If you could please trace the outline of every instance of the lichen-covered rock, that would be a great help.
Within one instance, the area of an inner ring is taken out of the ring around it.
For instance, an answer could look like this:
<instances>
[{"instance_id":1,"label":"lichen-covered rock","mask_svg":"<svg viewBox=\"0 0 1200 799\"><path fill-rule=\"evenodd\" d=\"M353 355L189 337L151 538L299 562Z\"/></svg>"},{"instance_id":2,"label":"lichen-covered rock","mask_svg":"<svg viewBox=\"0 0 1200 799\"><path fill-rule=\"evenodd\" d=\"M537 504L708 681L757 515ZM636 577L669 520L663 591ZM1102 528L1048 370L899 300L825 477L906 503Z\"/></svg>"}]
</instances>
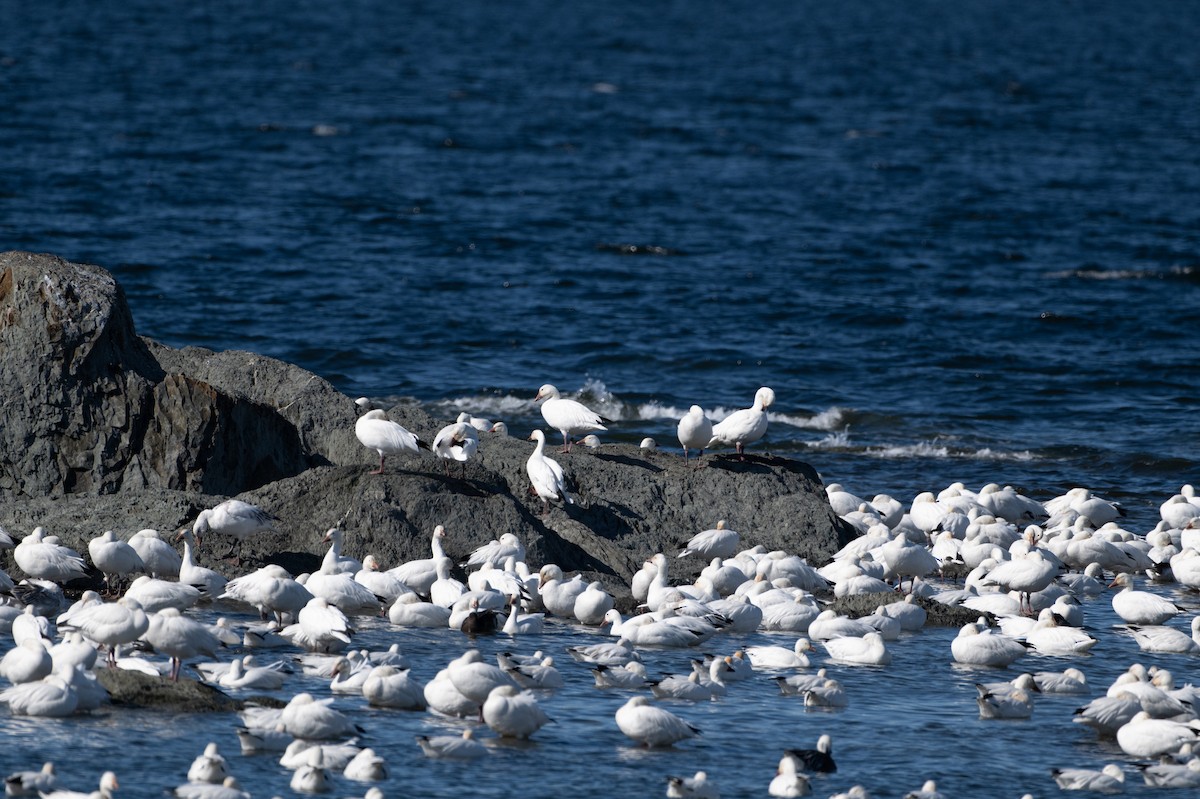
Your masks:
<instances>
[{"instance_id":1,"label":"lichen-covered rock","mask_svg":"<svg viewBox=\"0 0 1200 799\"><path fill-rule=\"evenodd\" d=\"M232 712L242 709L243 703L208 684L184 678L175 683L165 677L158 677L140 672L118 668L98 668L95 672L98 681L109 693L110 703L115 706L132 706L184 712Z\"/></svg>"}]
</instances>

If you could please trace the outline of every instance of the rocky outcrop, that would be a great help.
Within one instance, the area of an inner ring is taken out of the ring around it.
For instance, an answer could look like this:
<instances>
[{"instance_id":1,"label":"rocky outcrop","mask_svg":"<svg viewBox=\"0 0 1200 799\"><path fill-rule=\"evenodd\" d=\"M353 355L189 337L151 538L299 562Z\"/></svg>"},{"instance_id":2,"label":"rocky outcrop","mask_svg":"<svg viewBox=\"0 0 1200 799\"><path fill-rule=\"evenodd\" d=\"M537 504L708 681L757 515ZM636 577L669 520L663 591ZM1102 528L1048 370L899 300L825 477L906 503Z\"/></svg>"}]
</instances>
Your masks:
<instances>
[{"instance_id":1,"label":"rocky outcrop","mask_svg":"<svg viewBox=\"0 0 1200 799\"><path fill-rule=\"evenodd\" d=\"M278 529L246 543L242 556L280 562L294 571L314 568L326 528L344 528L348 555L376 554L386 565L428 554L430 534L437 523L447 526L451 554L465 556L475 547L510 531L525 541L531 564L551 562L625 582L648 556L660 550L673 554L689 537L723 519L742 534L744 545L788 550L822 563L855 532L832 513L817 473L806 464L780 457L707 457L704 469L687 468L677 454L614 446L597 455L581 449L559 458L578 494L579 504L541 514L541 503L529 494L524 465L533 445L521 439L484 433L479 457L467 464L464 477L446 477L441 462L428 455L390 459L385 475L368 474L376 459L354 438L355 404L322 378L290 364L246 352L172 349L137 336L121 288L105 270L29 253L0 254L0 399L7 413L0 435L0 523L18 538L39 524L82 551L88 539L109 528L126 537L144 527L170 532L230 495L255 503L279 517ZM389 417L430 441L442 424L413 405L390 409ZM704 564L689 558L672 562L680 577L697 572Z\"/></svg>"},{"instance_id":2,"label":"rocky outcrop","mask_svg":"<svg viewBox=\"0 0 1200 799\"><path fill-rule=\"evenodd\" d=\"M242 709L244 703L229 696L211 685L185 678L173 682L165 677L148 675L141 672L116 668L96 668L95 673L98 681L108 691L110 704L114 706L155 708L177 712L233 712Z\"/></svg>"}]
</instances>

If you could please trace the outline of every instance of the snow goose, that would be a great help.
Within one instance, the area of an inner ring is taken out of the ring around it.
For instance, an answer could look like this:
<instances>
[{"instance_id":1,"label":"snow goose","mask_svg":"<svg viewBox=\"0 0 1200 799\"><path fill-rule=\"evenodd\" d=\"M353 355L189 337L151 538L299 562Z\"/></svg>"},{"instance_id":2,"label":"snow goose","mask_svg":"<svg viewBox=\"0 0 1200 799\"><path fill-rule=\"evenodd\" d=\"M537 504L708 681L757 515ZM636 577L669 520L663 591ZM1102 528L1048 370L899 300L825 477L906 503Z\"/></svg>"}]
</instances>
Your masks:
<instances>
[{"instance_id":1,"label":"snow goose","mask_svg":"<svg viewBox=\"0 0 1200 799\"><path fill-rule=\"evenodd\" d=\"M294 771L290 781L291 790L301 793L325 793L331 790L330 776L325 767L323 750L318 745L306 750L306 763Z\"/></svg>"},{"instance_id":2,"label":"snow goose","mask_svg":"<svg viewBox=\"0 0 1200 799\"><path fill-rule=\"evenodd\" d=\"M117 659L117 646L138 640L148 629L149 619L139 602L125 595L115 603L104 603L88 607L74 614L68 626L79 631L88 639L109 649L108 663L115 666Z\"/></svg>"},{"instance_id":3,"label":"snow goose","mask_svg":"<svg viewBox=\"0 0 1200 799\"><path fill-rule=\"evenodd\" d=\"M422 684L412 678L410 670L397 668L389 665L380 665L371 669L361 687L361 692L371 706L413 710L424 710L426 706Z\"/></svg>"},{"instance_id":4,"label":"snow goose","mask_svg":"<svg viewBox=\"0 0 1200 799\"><path fill-rule=\"evenodd\" d=\"M902 631L915 631L923 628L927 619L927 611L919 604L916 595L910 594L903 601L893 602L883 606L882 611L884 615L896 619L900 622Z\"/></svg>"},{"instance_id":5,"label":"snow goose","mask_svg":"<svg viewBox=\"0 0 1200 799\"><path fill-rule=\"evenodd\" d=\"M1116 731L1117 743L1126 754L1138 758L1150 758L1176 751L1185 744L1195 743L1200 735L1200 721L1194 720L1186 723L1165 719L1152 718L1150 714L1144 710L1139 712Z\"/></svg>"},{"instance_id":6,"label":"snow goose","mask_svg":"<svg viewBox=\"0 0 1200 799\"><path fill-rule=\"evenodd\" d=\"M168 608L182 611L192 607L199 600L200 592L197 588L183 583L159 579L144 575L135 579L125 593L126 597L137 600L147 613L155 613Z\"/></svg>"},{"instance_id":7,"label":"snow goose","mask_svg":"<svg viewBox=\"0 0 1200 799\"><path fill-rule=\"evenodd\" d=\"M140 556L128 543L119 539L114 531L109 530L88 542L88 551L94 566L104 574L105 587L111 592L118 583L129 575L136 572L143 572L147 569Z\"/></svg>"},{"instance_id":8,"label":"snow goose","mask_svg":"<svg viewBox=\"0 0 1200 799\"><path fill-rule=\"evenodd\" d=\"M371 409L356 420L355 433L359 441L367 448L375 451L379 457L379 468L369 473L375 475L383 474L386 456L404 454L417 454L422 448L429 449L428 445L401 425L388 419L383 410Z\"/></svg>"},{"instance_id":9,"label":"snow goose","mask_svg":"<svg viewBox=\"0 0 1200 799\"><path fill-rule=\"evenodd\" d=\"M322 560L321 571L328 573L347 574L354 575L362 569L363 565L359 560L342 554L345 534L343 530L335 527L326 531L322 538L321 543L326 543L330 545Z\"/></svg>"},{"instance_id":10,"label":"snow goose","mask_svg":"<svg viewBox=\"0 0 1200 799\"><path fill-rule=\"evenodd\" d=\"M332 606L337 608L347 615L368 614L374 615L382 609L382 602L366 586L356 581L351 573L341 572L328 572L323 569L297 579L314 597L323 598Z\"/></svg>"},{"instance_id":11,"label":"snow goose","mask_svg":"<svg viewBox=\"0 0 1200 799\"><path fill-rule=\"evenodd\" d=\"M831 483L825 487L827 499L835 514L839 516L844 516L857 511L865 504L869 504L863 499L844 489L843 485L839 483Z\"/></svg>"},{"instance_id":12,"label":"snow goose","mask_svg":"<svg viewBox=\"0 0 1200 799\"><path fill-rule=\"evenodd\" d=\"M220 784L191 782L175 787L172 792L177 799L250 799L250 794L243 790L235 777L229 775Z\"/></svg>"},{"instance_id":13,"label":"snow goose","mask_svg":"<svg viewBox=\"0 0 1200 799\"><path fill-rule=\"evenodd\" d=\"M1157 653L1173 653L1186 654L1200 651L1200 616L1194 616L1191 622L1191 636L1175 628L1164 626L1144 626L1130 625L1129 628L1142 651Z\"/></svg>"},{"instance_id":14,"label":"snow goose","mask_svg":"<svg viewBox=\"0 0 1200 799\"><path fill-rule=\"evenodd\" d=\"M467 591L466 585L459 580L451 576L453 561L447 557L442 557L436 562L435 567L437 576L434 582L430 585L429 592L431 603L442 607L449 608Z\"/></svg>"},{"instance_id":15,"label":"snow goose","mask_svg":"<svg viewBox=\"0 0 1200 799\"><path fill-rule=\"evenodd\" d=\"M554 460L544 455L545 435L541 430L533 430L528 439L536 442L535 448L526 462L526 470L534 492L543 502L543 515L549 512L549 500L561 500L567 504L574 504L574 498L566 489L563 468Z\"/></svg>"},{"instance_id":16,"label":"snow goose","mask_svg":"<svg viewBox=\"0 0 1200 799\"><path fill-rule=\"evenodd\" d=\"M218 684L225 688L238 689L277 690L281 688L287 675L282 669L282 663L265 666L254 665L253 657L248 655L241 659L235 659L231 662L229 670L218 678Z\"/></svg>"},{"instance_id":17,"label":"snow goose","mask_svg":"<svg viewBox=\"0 0 1200 799\"><path fill-rule=\"evenodd\" d=\"M688 458L688 449L697 449L697 467L699 467L699 460L712 437L713 426L711 421L706 417L702 408L697 405L692 405L687 413L679 420L677 428L677 436L682 446L686 465Z\"/></svg>"},{"instance_id":18,"label":"snow goose","mask_svg":"<svg viewBox=\"0 0 1200 799\"><path fill-rule=\"evenodd\" d=\"M848 706L848 697L842 685L834 679L827 678L823 681L813 685L803 692L804 703L806 707L829 708L840 708Z\"/></svg>"},{"instance_id":19,"label":"snow goose","mask_svg":"<svg viewBox=\"0 0 1200 799\"><path fill-rule=\"evenodd\" d=\"M602 689L636 690L648 687L649 683L647 672L644 665L637 661L630 661L624 665L615 667L602 664L598 664L591 670L594 677L595 687Z\"/></svg>"},{"instance_id":20,"label":"snow goose","mask_svg":"<svg viewBox=\"0 0 1200 799\"><path fill-rule=\"evenodd\" d=\"M1040 691L1047 694L1067 694L1086 693L1087 689L1086 677L1082 671L1072 666L1060 672L1039 671L1033 674L1035 683Z\"/></svg>"},{"instance_id":21,"label":"snow goose","mask_svg":"<svg viewBox=\"0 0 1200 799\"><path fill-rule=\"evenodd\" d=\"M356 572L354 576L355 581L362 585L389 607L403 594L411 594L416 597L414 590L390 573L380 569L378 561L373 554L368 554L363 560L361 569Z\"/></svg>"},{"instance_id":22,"label":"snow goose","mask_svg":"<svg viewBox=\"0 0 1200 799\"><path fill-rule=\"evenodd\" d=\"M262 532L273 532L278 519L258 506L236 499L229 499L211 508L201 511L192 525L192 531L199 547L202 543L204 535L213 534L229 536L235 539L225 557L234 556L235 548L249 537Z\"/></svg>"},{"instance_id":23,"label":"snow goose","mask_svg":"<svg viewBox=\"0 0 1200 799\"><path fill-rule=\"evenodd\" d=\"M41 769L37 771L21 771L8 775L5 779L5 792L7 796L35 796L39 794L52 792L57 786L57 777L53 763L48 761L44 763Z\"/></svg>"},{"instance_id":24,"label":"snow goose","mask_svg":"<svg viewBox=\"0 0 1200 799\"><path fill-rule=\"evenodd\" d=\"M463 565L477 568L487 565L497 566L502 564L510 558L520 561L525 561L526 549L518 537L512 533L504 533L498 538L476 548L472 552Z\"/></svg>"},{"instance_id":25,"label":"snow goose","mask_svg":"<svg viewBox=\"0 0 1200 799\"><path fill-rule=\"evenodd\" d=\"M363 750L355 744L353 739L345 743L320 743L308 740L294 739L287 746L279 761L283 768L294 771L307 765L312 750L319 750L323 758L325 768L334 771L340 771Z\"/></svg>"},{"instance_id":26,"label":"snow goose","mask_svg":"<svg viewBox=\"0 0 1200 799\"><path fill-rule=\"evenodd\" d=\"M841 615L831 609L827 609L818 614L808 627L808 635L811 640L820 641L842 637L861 637L875 631L871 626L845 615Z\"/></svg>"},{"instance_id":27,"label":"snow goose","mask_svg":"<svg viewBox=\"0 0 1200 799\"><path fill-rule=\"evenodd\" d=\"M437 578L436 565L437 561L446 556L443 543L448 535L444 526L439 524L435 526L430 543L431 554L430 558L412 560L390 569L388 573L421 595L428 597L430 587Z\"/></svg>"},{"instance_id":28,"label":"snow goose","mask_svg":"<svg viewBox=\"0 0 1200 799\"><path fill-rule=\"evenodd\" d=\"M1034 612L1030 599L1030 595L1041 591L1050 585L1060 570L1059 566L1045 557L1042 550L1032 549L1027 552L1000 562L986 574L980 582L981 587L994 586L1003 591L1019 591L1021 612L1030 615Z\"/></svg>"},{"instance_id":29,"label":"snow goose","mask_svg":"<svg viewBox=\"0 0 1200 799\"><path fill-rule=\"evenodd\" d=\"M1083 706L1074 711L1073 722L1092 727L1101 737L1112 738L1118 729L1129 722L1135 715L1142 711L1140 700L1130 692L1120 691L1116 695L1096 697Z\"/></svg>"},{"instance_id":30,"label":"snow goose","mask_svg":"<svg viewBox=\"0 0 1200 799\"><path fill-rule=\"evenodd\" d=\"M994 693L981 684L976 684L978 695L976 699L979 710L980 719L1022 719L1032 716L1033 708L1032 698L1027 691L1018 688L1002 693Z\"/></svg>"},{"instance_id":31,"label":"snow goose","mask_svg":"<svg viewBox=\"0 0 1200 799\"><path fill-rule=\"evenodd\" d=\"M444 716L466 718L479 715L482 705L473 701L462 694L449 679L448 669L442 669L424 687L422 693L430 711Z\"/></svg>"},{"instance_id":32,"label":"snow goose","mask_svg":"<svg viewBox=\"0 0 1200 799\"><path fill-rule=\"evenodd\" d=\"M349 644L354 631L344 613L322 597L316 596L307 602L297 615L297 621L279 632L297 645L312 652L330 652L339 651Z\"/></svg>"},{"instance_id":33,"label":"snow goose","mask_svg":"<svg viewBox=\"0 0 1200 799\"><path fill-rule=\"evenodd\" d=\"M1161 625L1182 611L1180 607L1163 597L1149 592L1133 590L1133 577L1128 573L1120 573L1115 576L1109 587L1121 587L1112 599L1112 608L1127 624L1152 626Z\"/></svg>"},{"instance_id":34,"label":"snow goose","mask_svg":"<svg viewBox=\"0 0 1200 799\"><path fill-rule=\"evenodd\" d=\"M992 631L978 621L964 625L951 643L952 656L955 662L966 665L1000 667L1005 667L1026 654L1026 646L1016 639Z\"/></svg>"},{"instance_id":35,"label":"snow goose","mask_svg":"<svg viewBox=\"0 0 1200 799\"><path fill-rule=\"evenodd\" d=\"M443 607L430 602L424 602L414 593L407 593L398 597L388 609L389 620L394 624L401 627L422 628L443 628L448 626L451 614L449 607Z\"/></svg>"},{"instance_id":36,"label":"snow goose","mask_svg":"<svg viewBox=\"0 0 1200 799\"><path fill-rule=\"evenodd\" d=\"M471 649L449 663L446 669L449 680L459 692L477 705L482 705L488 698L494 688L504 685L516 687L516 683L498 666L485 663L478 649Z\"/></svg>"},{"instance_id":37,"label":"snow goose","mask_svg":"<svg viewBox=\"0 0 1200 799\"><path fill-rule=\"evenodd\" d=\"M791 649L780 646L753 646L745 648L745 653L754 667L759 669L774 670L809 668L810 661L806 653L813 651L813 646L808 638L800 637Z\"/></svg>"},{"instance_id":38,"label":"snow goose","mask_svg":"<svg viewBox=\"0 0 1200 799\"><path fill-rule=\"evenodd\" d=\"M807 691L815 687L823 686L829 678L826 668L822 668L812 675L803 674L786 677L780 676L773 678L779 687L781 695L787 696L802 695Z\"/></svg>"},{"instance_id":39,"label":"snow goose","mask_svg":"<svg viewBox=\"0 0 1200 799\"><path fill-rule=\"evenodd\" d=\"M626 638L622 638L617 641L567 647L567 651L575 661L611 667L623 666L631 660L640 661L641 657L634 649L632 642Z\"/></svg>"},{"instance_id":40,"label":"snow goose","mask_svg":"<svg viewBox=\"0 0 1200 799\"><path fill-rule=\"evenodd\" d=\"M150 528L145 528L131 536L128 543L137 553L142 560L147 574L158 579L178 579L182 561L181 557L169 543L161 538L157 530Z\"/></svg>"},{"instance_id":41,"label":"snow goose","mask_svg":"<svg viewBox=\"0 0 1200 799\"><path fill-rule=\"evenodd\" d=\"M945 799L945 795L939 791L935 780L929 779L924 782L919 790L909 792L904 795L903 799Z\"/></svg>"},{"instance_id":42,"label":"snow goose","mask_svg":"<svg viewBox=\"0 0 1200 799\"><path fill-rule=\"evenodd\" d=\"M263 567L254 572L229 581L219 599L233 599L257 607L262 614L274 613L277 622L282 624L284 615L295 615L314 597L311 592L291 576L282 566L272 564Z\"/></svg>"},{"instance_id":43,"label":"snow goose","mask_svg":"<svg viewBox=\"0 0 1200 799\"><path fill-rule=\"evenodd\" d=\"M221 644L214 634L203 624L181 615L177 608L165 608L150 616L147 629L142 638L159 653L170 656L172 666L169 677L173 681L178 681L180 671L183 661L204 653L214 658Z\"/></svg>"},{"instance_id":44,"label":"snow goose","mask_svg":"<svg viewBox=\"0 0 1200 799\"><path fill-rule=\"evenodd\" d=\"M791 749L785 750L801 764L806 771L817 773L833 773L837 771L836 764L832 756L832 738L827 734L821 734L818 739L814 749Z\"/></svg>"},{"instance_id":45,"label":"snow goose","mask_svg":"<svg viewBox=\"0 0 1200 799\"><path fill-rule=\"evenodd\" d=\"M535 396L534 401L544 400L541 407L542 416L548 425L562 433L564 444L563 453L569 453L571 444L570 436L595 432L607 431L604 421L598 414L577 401L562 398L558 389L550 384L543 384Z\"/></svg>"},{"instance_id":46,"label":"snow goose","mask_svg":"<svg viewBox=\"0 0 1200 799\"><path fill-rule=\"evenodd\" d=\"M744 459L744 447L757 441L765 436L768 426L766 410L775 400L775 392L767 387L760 387L757 391L751 408L735 411L714 426L712 439L708 443L707 448L713 448L719 445L734 446L739 458Z\"/></svg>"},{"instance_id":47,"label":"snow goose","mask_svg":"<svg viewBox=\"0 0 1200 799\"><path fill-rule=\"evenodd\" d=\"M496 421L487 432L495 433L500 436L508 436L509 432L507 424L502 421Z\"/></svg>"},{"instance_id":48,"label":"snow goose","mask_svg":"<svg viewBox=\"0 0 1200 799\"><path fill-rule=\"evenodd\" d=\"M482 707L482 716L486 725L501 737L508 738L526 739L551 720L541 708L532 694L522 690L514 685L498 685L490 691Z\"/></svg>"},{"instance_id":49,"label":"snow goose","mask_svg":"<svg viewBox=\"0 0 1200 799\"><path fill-rule=\"evenodd\" d=\"M0 692L0 703L7 704L12 714L39 717L64 717L73 714L78 708L79 696L68 679L68 668L64 667L58 672L53 672L41 680L14 685Z\"/></svg>"},{"instance_id":50,"label":"snow goose","mask_svg":"<svg viewBox=\"0 0 1200 799\"><path fill-rule=\"evenodd\" d=\"M714 528L702 531L691 538L677 557L684 557L695 554L707 560L714 558L730 558L738 551L740 543L740 534L736 531L726 528L726 520L719 520Z\"/></svg>"},{"instance_id":51,"label":"snow goose","mask_svg":"<svg viewBox=\"0 0 1200 799\"><path fill-rule=\"evenodd\" d=\"M478 759L487 755L487 748L474 739L472 730L468 729L463 731L462 736L417 736L416 740L426 757L438 759L473 760Z\"/></svg>"},{"instance_id":52,"label":"snow goose","mask_svg":"<svg viewBox=\"0 0 1200 799\"><path fill-rule=\"evenodd\" d=\"M45 799L112 799L112 793L120 786L115 773L111 771L106 771L101 776L98 790L90 793L78 792L62 789L54 790L40 795Z\"/></svg>"},{"instance_id":53,"label":"snow goose","mask_svg":"<svg viewBox=\"0 0 1200 799\"><path fill-rule=\"evenodd\" d=\"M648 747L665 747L700 734L700 730L673 713L654 706L645 696L634 696L616 711L615 718L617 726L624 735Z\"/></svg>"},{"instance_id":54,"label":"snow goose","mask_svg":"<svg viewBox=\"0 0 1200 799\"><path fill-rule=\"evenodd\" d=\"M903 590L903 581L905 577L910 577L910 592L912 578L923 577L938 570L941 565L925 546L910 542L904 534L897 534L879 549L876 558L884 563L886 570L885 577L895 577L899 588Z\"/></svg>"},{"instance_id":55,"label":"snow goose","mask_svg":"<svg viewBox=\"0 0 1200 799\"><path fill-rule=\"evenodd\" d=\"M197 545L194 533L187 527L180 529L176 537L176 542L183 540L183 551L179 571L179 582L189 585L199 590L202 596L212 600L222 594L228 581L223 575L212 569L198 565L195 559L194 549Z\"/></svg>"},{"instance_id":56,"label":"snow goose","mask_svg":"<svg viewBox=\"0 0 1200 799\"><path fill-rule=\"evenodd\" d=\"M47 647L40 638L26 638L18 645L9 650L0 660L0 675L15 685L40 681L53 671L53 659Z\"/></svg>"},{"instance_id":57,"label":"snow goose","mask_svg":"<svg viewBox=\"0 0 1200 799\"><path fill-rule=\"evenodd\" d=\"M209 742L203 752L195 758L189 767L187 774L187 781L193 783L205 783L220 784L229 776L225 759L219 752L216 742Z\"/></svg>"},{"instance_id":58,"label":"snow goose","mask_svg":"<svg viewBox=\"0 0 1200 799\"><path fill-rule=\"evenodd\" d=\"M343 776L351 780L362 782L368 782L381 781L387 779L388 774L385 761L372 749L368 747L361 750L343 769Z\"/></svg>"},{"instance_id":59,"label":"snow goose","mask_svg":"<svg viewBox=\"0 0 1200 799\"><path fill-rule=\"evenodd\" d=\"M1046 608L1040 614L1038 620L1025 635L1025 642L1041 655L1062 656L1085 653L1095 646L1098 640L1079 628L1059 623L1058 618L1050 608Z\"/></svg>"},{"instance_id":60,"label":"snow goose","mask_svg":"<svg viewBox=\"0 0 1200 799\"><path fill-rule=\"evenodd\" d=\"M770 796L787 798L804 796L810 793L810 786L808 778L801 770L801 763L789 752L785 752L779 762L775 775L769 784L768 791Z\"/></svg>"},{"instance_id":61,"label":"snow goose","mask_svg":"<svg viewBox=\"0 0 1200 799\"><path fill-rule=\"evenodd\" d=\"M551 690L563 687L565 682L561 674L555 666L553 657L548 656L541 659L539 663L527 664L520 664L510 660L510 665L503 666L505 671L520 687L530 690L544 689Z\"/></svg>"},{"instance_id":62,"label":"snow goose","mask_svg":"<svg viewBox=\"0 0 1200 799\"><path fill-rule=\"evenodd\" d=\"M370 667L360 660L357 665L353 665L346 657L339 657L335 662L331 674L330 692L336 694L362 695L363 687L370 673Z\"/></svg>"},{"instance_id":63,"label":"snow goose","mask_svg":"<svg viewBox=\"0 0 1200 799\"><path fill-rule=\"evenodd\" d=\"M726 695L727 689L721 675L727 669L723 659L713 659L708 667L708 680L702 683L703 661L697 660L693 661L693 670L686 678L670 675L660 680L649 680L651 691L657 699L678 699L696 702L714 700Z\"/></svg>"},{"instance_id":64,"label":"snow goose","mask_svg":"<svg viewBox=\"0 0 1200 799\"><path fill-rule=\"evenodd\" d=\"M285 731L294 737L306 740L325 740L349 737L358 731L357 726L347 717L339 711L329 706L333 699L315 700L310 693L300 693L293 697L279 714L279 720Z\"/></svg>"},{"instance_id":65,"label":"snow goose","mask_svg":"<svg viewBox=\"0 0 1200 799\"><path fill-rule=\"evenodd\" d=\"M1115 763L1106 764L1101 770L1073 768L1061 769L1057 768L1051 769L1051 775L1061 790L1082 790L1108 794L1124 792L1125 775L1120 765Z\"/></svg>"},{"instance_id":66,"label":"snow goose","mask_svg":"<svg viewBox=\"0 0 1200 799\"><path fill-rule=\"evenodd\" d=\"M1141 771L1145 784L1152 787L1161 787L1180 788L1184 787L1195 788L1200 787L1200 757L1194 757L1184 764L1179 764L1172 762L1162 762L1155 764L1135 764Z\"/></svg>"},{"instance_id":67,"label":"snow goose","mask_svg":"<svg viewBox=\"0 0 1200 799\"><path fill-rule=\"evenodd\" d=\"M456 422L441 429L435 437L432 446L433 453L442 460L448 478L450 471L450 462L460 462L461 476L465 480L465 462L475 455L479 448L479 441L478 432L472 425L462 422Z\"/></svg>"},{"instance_id":68,"label":"snow goose","mask_svg":"<svg viewBox=\"0 0 1200 799\"><path fill-rule=\"evenodd\" d=\"M667 780L668 784L666 795L669 799L719 799L719 791L715 783L709 781L705 771L697 771L693 777L670 776Z\"/></svg>"},{"instance_id":69,"label":"snow goose","mask_svg":"<svg viewBox=\"0 0 1200 799\"><path fill-rule=\"evenodd\" d=\"M821 645L825 648L832 662L848 665L885 665L891 662L892 657L886 646L880 633L872 631L861 637L840 637L821 641Z\"/></svg>"},{"instance_id":70,"label":"snow goose","mask_svg":"<svg viewBox=\"0 0 1200 799\"><path fill-rule=\"evenodd\" d=\"M61 583L86 576L86 567L81 556L69 548L57 543L46 540L44 527L38 526L13 549L13 558L19 568L31 578Z\"/></svg>"},{"instance_id":71,"label":"snow goose","mask_svg":"<svg viewBox=\"0 0 1200 799\"><path fill-rule=\"evenodd\" d=\"M611 609L605 615L605 622L610 624L610 634L629 641L639 646L670 647L684 647L695 646L705 640L706 636L688 627L652 619L642 622L640 617L634 617L626 622L617 610Z\"/></svg>"},{"instance_id":72,"label":"snow goose","mask_svg":"<svg viewBox=\"0 0 1200 799\"><path fill-rule=\"evenodd\" d=\"M587 589L589 584L583 580L582 575L577 574L570 580L566 580L560 567L553 563L544 565L538 572L538 592L545 609L552 614L564 618L573 618L575 603L580 595Z\"/></svg>"},{"instance_id":73,"label":"snow goose","mask_svg":"<svg viewBox=\"0 0 1200 799\"><path fill-rule=\"evenodd\" d=\"M576 597L572 610L574 617L582 624L589 626L598 626L604 623L604 614L615 606L615 599L604 587L603 583L593 581L587 585L587 588Z\"/></svg>"},{"instance_id":74,"label":"snow goose","mask_svg":"<svg viewBox=\"0 0 1200 799\"><path fill-rule=\"evenodd\" d=\"M526 614L520 612L520 598L515 594L509 598L509 612L501 631L510 636L534 634L540 634L544 629L545 613L534 613Z\"/></svg>"}]
</instances>

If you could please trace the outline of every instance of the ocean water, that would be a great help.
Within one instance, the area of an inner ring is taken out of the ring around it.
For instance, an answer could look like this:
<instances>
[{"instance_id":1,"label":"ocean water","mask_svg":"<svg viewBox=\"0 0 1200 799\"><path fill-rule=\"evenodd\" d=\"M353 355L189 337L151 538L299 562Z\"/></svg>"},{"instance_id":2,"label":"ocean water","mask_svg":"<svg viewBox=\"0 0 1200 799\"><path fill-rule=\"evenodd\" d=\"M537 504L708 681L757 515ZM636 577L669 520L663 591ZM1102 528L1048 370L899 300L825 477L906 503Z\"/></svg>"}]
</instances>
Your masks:
<instances>
[{"instance_id":1,"label":"ocean water","mask_svg":"<svg viewBox=\"0 0 1200 799\"><path fill-rule=\"evenodd\" d=\"M1200 476L1200 390L1195 313L1200 306L1200 80L1196 5L1137 2L913 2L605 3L161 2L27 4L3 0L0 33L0 244L103 265L121 280L140 332L168 344L247 349L306 366L349 394L420 404L444 419L463 409L508 422L516 434L542 423L531 397L547 381L616 419L607 440L675 447L675 420L694 402L718 418L749 403L760 384L776 390L768 438L755 448L803 459L859 496L889 493L906 503L920 491L1001 482L1043 501L1079 484L1125 504L1129 529L1150 530L1161 502ZM574 759L530 795L585 789L640 760ZM947 766L937 745L870 754L849 777L868 783L878 760L917 759L904 791ZM1006 725L1000 756L1017 763L1035 749L1036 724ZM913 723L939 740L960 730L912 702ZM778 717L752 703L736 726L777 730ZM538 751L588 739L564 723ZM659 771L694 769L700 749L687 747ZM1021 795L975 783L959 784L959 795ZM704 709L731 724L742 706L730 701ZM480 793L503 793L513 776L500 771ZM820 733L805 715L799 734L798 745ZM446 768L419 795L455 779ZM853 735L876 729L864 715ZM1089 743L1070 754L1099 756Z\"/></svg>"}]
</instances>

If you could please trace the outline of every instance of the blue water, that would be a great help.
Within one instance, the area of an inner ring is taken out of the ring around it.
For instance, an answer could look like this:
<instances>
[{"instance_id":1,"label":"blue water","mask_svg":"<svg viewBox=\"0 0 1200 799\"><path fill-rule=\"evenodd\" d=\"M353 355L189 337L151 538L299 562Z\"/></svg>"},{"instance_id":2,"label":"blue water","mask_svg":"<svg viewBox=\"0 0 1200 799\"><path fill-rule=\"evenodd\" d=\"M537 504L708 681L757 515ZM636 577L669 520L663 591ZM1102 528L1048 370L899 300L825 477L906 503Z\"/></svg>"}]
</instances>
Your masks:
<instances>
[{"instance_id":1,"label":"blue water","mask_svg":"<svg viewBox=\"0 0 1200 799\"><path fill-rule=\"evenodd\" d=\"M49 252L112 269L124 287L140 332L174 346L249 349L306 366L349 394L420 403L442 419L463 408L525 430L541 422L531 398L542 382L582 395L616 421L609 440L674 445L675 419L694 402L719 419L769 384L778 396L764 449L801 458L860 496L888 492L903 501L954 482L1012 484L1041 500L1080 484L1126 504L1130 529L1149 530L1160 502L1200 476L1200 372L1194 352L1200 292L1200 53L1194 43L1200 8L1192 3L1106 2L683 2L598 4L375 2L24 3L0 1L0 247Z\"/></svg>"}]
</instances>

